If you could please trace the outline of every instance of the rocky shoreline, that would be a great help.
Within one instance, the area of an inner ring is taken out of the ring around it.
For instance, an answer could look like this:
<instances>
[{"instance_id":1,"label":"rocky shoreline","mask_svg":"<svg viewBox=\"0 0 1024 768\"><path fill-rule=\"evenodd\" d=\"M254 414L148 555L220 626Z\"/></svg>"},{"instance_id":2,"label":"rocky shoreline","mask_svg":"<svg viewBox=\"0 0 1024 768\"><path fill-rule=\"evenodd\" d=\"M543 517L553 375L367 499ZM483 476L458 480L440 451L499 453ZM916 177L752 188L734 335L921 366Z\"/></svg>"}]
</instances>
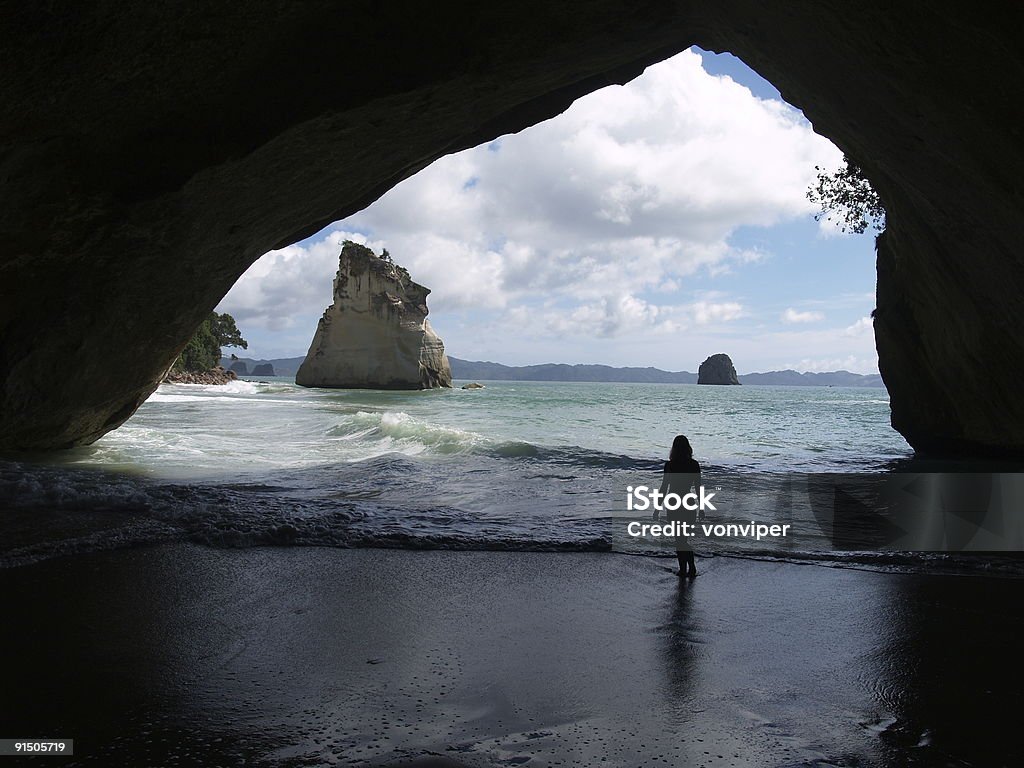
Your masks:
<instances>
[{"instance_id":1,"label":"rocky shoreline","mask_svg":"<svg viewBox=\"0 0 1024 768\"><path fill-rule=\"evenodd\" d=\"M238 379L234 371L226 370L219 365L209 370L196 372L179 371L170 371L164 378L161 383L182 384L223 385Z\"/></svg>"}]
</instances>

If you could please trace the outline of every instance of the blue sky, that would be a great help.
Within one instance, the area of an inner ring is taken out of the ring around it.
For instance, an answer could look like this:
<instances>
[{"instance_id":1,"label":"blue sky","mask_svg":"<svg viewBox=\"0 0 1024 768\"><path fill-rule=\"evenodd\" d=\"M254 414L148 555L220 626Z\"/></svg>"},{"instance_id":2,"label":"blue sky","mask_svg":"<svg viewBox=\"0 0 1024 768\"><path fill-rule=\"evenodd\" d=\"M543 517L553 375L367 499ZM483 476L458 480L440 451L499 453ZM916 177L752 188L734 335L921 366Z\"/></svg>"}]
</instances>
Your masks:
<instances>
[{"instance_id":1,"label":"blue sky","mask_svg":"<svg viewBox=\"0 0 1024 768\"><path fill-rule=\"evenodd\" d=\"M841 235L832 225L816 223L805 195L816 165L837 167L842 155L768 84L734 57L691 50L653 67L627 86L612 86L578 100L566 113L520 133L441 159L364 210L297 244L265 255L242 277L218 308L233 313L250 344L248 355L265 358L304 355L330 293L341 242L347 237L390 252L417 280L431 288L431 321L452 356L517 365L550 362L653 366L694 371L708 354L728 352L741 372L773 369L878 371L869 321L875 283L873 237Z\"/></svg>"}]
</instances>

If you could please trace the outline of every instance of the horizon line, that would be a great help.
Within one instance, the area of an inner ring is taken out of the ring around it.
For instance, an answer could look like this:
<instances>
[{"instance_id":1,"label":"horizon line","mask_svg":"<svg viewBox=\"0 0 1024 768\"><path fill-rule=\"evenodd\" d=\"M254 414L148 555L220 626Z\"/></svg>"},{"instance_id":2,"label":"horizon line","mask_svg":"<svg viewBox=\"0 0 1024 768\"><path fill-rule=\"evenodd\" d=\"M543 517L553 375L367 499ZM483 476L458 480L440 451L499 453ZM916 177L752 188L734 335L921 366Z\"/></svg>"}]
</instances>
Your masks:
<instances>
[{"instance_id":1,"label":"horizon line","mask_svg":"<svg viewBox=\"0 0 1024 768\"><path fill-rule=\"evenodd\" d=\"M509 368L526 368L558 365L572 367L585 367L589 366L622 369L655 370L671 374L683 374L698 375L698 371L662 369L652 365L613 365L605 363L576 363L552 362L521 364L508 364L490 360L472 360L455 356L445 352L448 358L470 363L497 365ZM744 376L784 372L791 371L801 375L812 374L845 373L858 376L880 376L880 372L860 373L843 368L825 371L799 370L792 368L774 368L776 369L744 372L737 371L737 376ZM246 359L258 362L265 362L273 360L288 360L300 358L305 358L306 354L268 358L245 357L237 355L238 359ZM230 359L230 354L222 354L222 358Z\"/></svg>"}]
</instances>

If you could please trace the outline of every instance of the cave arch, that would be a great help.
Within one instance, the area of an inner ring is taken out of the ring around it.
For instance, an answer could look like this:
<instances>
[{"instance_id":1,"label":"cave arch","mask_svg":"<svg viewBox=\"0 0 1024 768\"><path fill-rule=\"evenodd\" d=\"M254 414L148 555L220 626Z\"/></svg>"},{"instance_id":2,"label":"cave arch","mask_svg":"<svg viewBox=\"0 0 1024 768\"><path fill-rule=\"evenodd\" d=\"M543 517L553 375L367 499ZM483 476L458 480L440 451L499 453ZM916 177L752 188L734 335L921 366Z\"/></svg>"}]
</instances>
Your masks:
<instances>
[{"instance_id":1,"label":"cave arch","mask_svg":"<svg viewBox=\"0 0 1024 768\"><path fill-rule=\"evenodd\" d=\"M0 447L46 449L90 442L124 421L150 392L198 323L257 257L359 210L439 156L514 132L561 112L577 97L610 83L627 82L648 66L691 46L734 53L765 77L825 135L861 164L888 204L889 224L878 245L877 347L896 426L916 449L940 454L1024 452L1024 402L1017 395L1024 370L1024 343L1018 326L1024 285L1020 174L1024 161L1017 111L1024 88L1024 64L1016 37L1024 10L1009 7L987 17L970 8L916 8L874 0L851 7L836 1L773 7L752 0L544 3L504 6L350 3L344 9L313 2L279 4L262 0L242 6L158 10L137 1L60 9L40 6L8 11L1 31L2 136L0 292Z\"/></svg>"}]
</instances>

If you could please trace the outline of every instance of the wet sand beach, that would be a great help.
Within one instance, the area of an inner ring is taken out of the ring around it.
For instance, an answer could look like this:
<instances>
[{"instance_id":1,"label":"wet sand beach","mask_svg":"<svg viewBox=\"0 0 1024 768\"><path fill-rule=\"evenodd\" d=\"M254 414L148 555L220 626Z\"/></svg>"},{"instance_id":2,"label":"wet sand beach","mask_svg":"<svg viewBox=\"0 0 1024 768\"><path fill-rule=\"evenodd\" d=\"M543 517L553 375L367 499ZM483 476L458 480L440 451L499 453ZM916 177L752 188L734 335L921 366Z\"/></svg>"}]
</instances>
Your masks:
<instances>
[{"instance_id":1,"label":"wet sand beach","mask_svg":"<svg viewBox=\"0 0 1024 768\"><path fill-rule=\"evenodd\" d=\"M215 549L191 544L172 544L60 558L0 572L4 616L0 636L6 678L0 694L0 735L75 738L74 758L48 758L46 764L153 766L184 765L617 765L766 766L831 765L1015 765L1024 758L1017 736L1002 725L1024 705L1019 643L1024 623L1024 580L968 576L921 576L717 557L700 559L701 578L679 583L667 559L594 553L464 552L310 548Z\"/></svg>"}]
</instances>

